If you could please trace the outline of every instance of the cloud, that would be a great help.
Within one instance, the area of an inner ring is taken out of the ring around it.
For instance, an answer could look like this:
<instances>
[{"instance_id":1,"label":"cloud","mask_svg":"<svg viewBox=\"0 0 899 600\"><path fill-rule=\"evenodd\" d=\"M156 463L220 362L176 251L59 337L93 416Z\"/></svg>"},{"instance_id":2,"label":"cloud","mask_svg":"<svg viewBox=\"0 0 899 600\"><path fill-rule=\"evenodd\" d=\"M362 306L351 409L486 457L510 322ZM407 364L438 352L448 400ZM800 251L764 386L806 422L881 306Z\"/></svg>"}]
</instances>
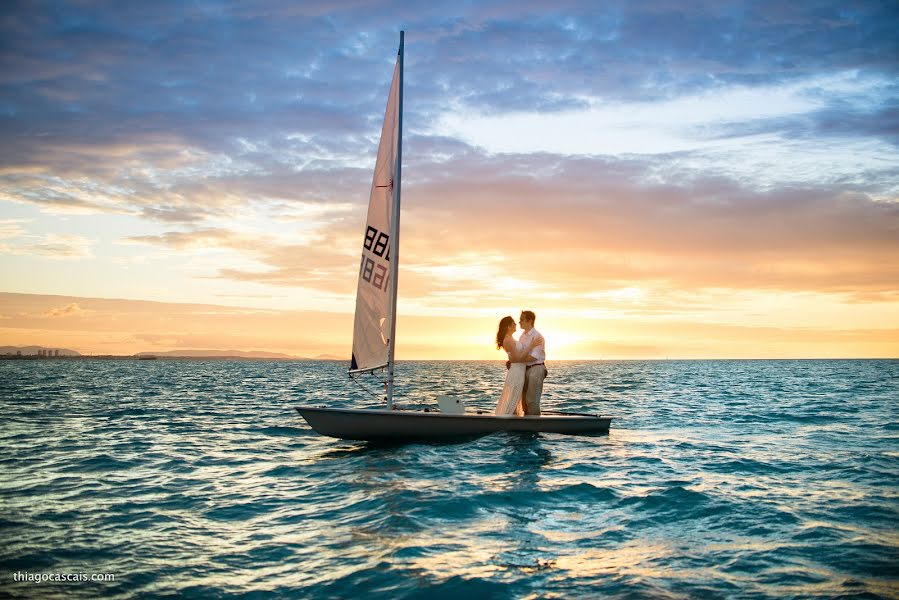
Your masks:
<instances>
[{"instance_id":1,"label":"cloud","mask_svg":"<svg viewBox=\"0 0 899 600\"><path fill-rule=\"evenodd\" d=\"M55 259L80 259L92 257L90 248L93 242L89 239L83 236L64 234L47 234L32 243L27 243L13 250L13 253L19 253L30 254Z\"/></svg>"},{"instance_id":2,"label":"cloud","mask_svg":"<svg viewBox=\"0 0 899 600\"><path fill-rule=\"evenodd\" d=\"M30 234L16 224L25 220L7 220L4 224L0 224L0 254L27 256L37 256L45 258L60 260L72 260L83 259L92 257L91 248L93 241L83 236L67 234L56 234L52 233L40 235Z\"/></svg>"},{"instance_id":3,"label":"cloud","mask_svg":"<svg viewBox=\"0 0 899 600\"><path fill-rule=\"evenodd\" d=\"M461 252L475 252L484 257L500 257L493 265L516 275L528 271L569 291L584 289L597 280L664 280L680 286L751 286L796 289L847 288L894 289L898 274L886 257L898 254L899 209L895 203L874 201L870 195L837 185L779 189L760 191L730 179L693 177L688 173L669 183L653 181L654 161L572 158L566 159L545 155L509 155L488 157L471 152L453 156L451 171L440 165L419 165L428 176L405 187L404 254L408 262L427 264L456 264Z\"/></svg>"},{"instance_id":4,"label":"cloud","mask_svg":"<svg viewBox=\"0 0 899 600\"><path fill-rule=\"evenodd\" d=\"M249 282L280 286L313 288L348 295L355 282L353 278L358 265L358 249L360 245L356 233L362 229L363 215L357 215L352 227L334 226L322 231L322 223L305 220L306 231L294 234L291 242L285 233L279 236L247 231L238 232L222 228L212 228L165 232L159 235L130 236L122 241L127 244L149 244L173 249L180 252L193 252L205 250L224 250L237 252L244 258L243 263L249 258L258 268L251 270L237 265L219 266L205 277L241 282ZM305 213L302 207L298 214L284 215L284 220L288 225ZM313 210L310 219L318 218L323 212ZM247 293L239 297L248 298Z\"/></svg>"},{"instance_id":5,"label":"cloud","mask_svg":"<svg viewBox=\"0 0 899 600\"><path fill-rule=\"evenodd\" d=\"M165 140L215 156L246 154L251 162L263 158L239 150L238 138L275 148L297 132L324 150L359 152L359 136L376 134L387 82L373 74L388 70L396 42L394 13L402 12L409 34L409 124L424 123L449 104L472 108L491 115L524 110L555 112L585 106L589 99L619 102L646 102L721 90L723 85L762 86L799 80L821 72L860 69L894 79L897 44L888 23L895 22L896 9L888 3L857 6L851 12L838 2L784 8L775 3L672 6L666 1L638 3L606 3L601 11L587 3L534 4L526 20L508 17L521 12L504 3L465 7L443 2L411 15L398 4L332 6L328 15L276 1L253 7L224 7L216 11L186 9L182 19L166 7L69 7L50 13L27 4L14 8L2 31L8 48L0 57L8 104L0 129L18 144L7 144L0 155L3 165L38 163L55 145L106 148L141 140L141 148ZM78 161L80 153L68 153L72 168L92 168ZM151 161L164 164L164 154Z\"/></svg>"},{"instance_id":6,"label":"cloud","mask_svg":"<svg viewBox=\"0 0 899 600\"><path fill-rule=\"evenodd\" d=\"M187 231L171 231L158 235L146 235L132 236L125 238L123 242L130 243L156 245L168 247L178 250L221 247L247 249L255 244L251 238L223 229L207 228Z\"/></svg>"},{"instance_id":7,"label":"cloud","mask_svg":"<svg viewBox=\"0 0 899 600\"><path fill-rule=\"evenodd\" d=\"M52 13L24 4L12 7L0 28L8 45L0 58L5 103L0 109L0 133L11 142L0 149L0 199L36 205L54 214L122 213L157 223L202 226L262 203L363 203L396 40L393 14L402 8L394 3L297 6L280 1L258 5L222 7L215 11L186 7L183 18L159 7L62 7ZM513 19L506 2L464 7L438 2L403 18L408 33L407 131L433 134L442 114L473 117L483 135L483 119L507 120L526 110L538 117L536 135L556 153L621 152L623 144L590 149L552 124L569 113L604 111L614 118L593 139L612 140L611 131L662 135L664 126L685 128L684 119L710 112L694 100L706 98L724 108L740 104L722 101L738 93L764 97L743 107L765 110L777 90L792 90L789 102L804 102L812 109L797 115L750 116L690 131L692 150L734 136L777 134L806 144L789 147L791 161L771 152L782 140L758 141L728 153L704 152L661 157L654 172L661 179L675 166L689 163L700 169L743 168L725 175L770 183L772 171L803 175L802 184L849 172L859 186L872 181L895 189L895 164L880 172L819 154L801 170L788 166L822 135L836 137L858 157L861 139L894 143L895 84L872 88L876 82L895 81L895 37L887 25L897 12L889 3L858 6L849 11L838 2L785 8L777 4L703 3L686 7L661 2L607 3L601 11L585 3L532 4L528 20ZM852 72L869 93L850 84L815 91L809 83ZM628 115L648 107L658 110L635 124ZM638 142L636 147L658 155L665 145ZM872 161L884 155L882 146L866 150ZM498 139L524 139L525 129Z\"/></svg>"},{"instance_id":8,"label":"cloud","mask_svg":"<svg viewBox=\"0 0 899 600\"><path fill-rule=\"evenodd\" d=\"M21 226L22 223L28 222L27 220L21 219L0 219L0 240L25 236L26 232Z\"/></svg>"},{"instance_id":9,"label":"cloud","mask_svg":"<svg viewBox=\"0 0 899 600\"><path fill-rule=\"evenodd\" d=\"M76 303L71 303L63 307L52 308L42 313L42 316L52 318L63 318L83 315L86 312Z\"/></svg>"},{"instance_id":10,"label":"cloud","mask_svg":"<svg viewBox=\"0 0 899 600\"><path fill-rule=\"evenodd\" d=\"M762 190L733 179L700 176L690 171L670 173L665 182L654 177L666 160L569 157L518 154L490 155L450 139L413 137L408 146L422 150L411 155L404 191L402 286L404 297L446 296L456 290L498 291L512 278L548 283L573 295L625 287L641 282L680 288L744 288L884 292L894 289L899 274L889 257L899 252L899 210L895 203L875 201L876 184L865 194L851 185L822 185ZM277 204L268 209L288 226L296 221L305 231L262 232L250 229L239 231L223 226L127 237L127 242L158 245L184 252L218 248L234 250L253 260L261 268L221 267L212 277L281 286L306 286L346 295L354 289L363 229L364 207L350 203L335 206L311 202Z\"/></svg>"}]
</instances>

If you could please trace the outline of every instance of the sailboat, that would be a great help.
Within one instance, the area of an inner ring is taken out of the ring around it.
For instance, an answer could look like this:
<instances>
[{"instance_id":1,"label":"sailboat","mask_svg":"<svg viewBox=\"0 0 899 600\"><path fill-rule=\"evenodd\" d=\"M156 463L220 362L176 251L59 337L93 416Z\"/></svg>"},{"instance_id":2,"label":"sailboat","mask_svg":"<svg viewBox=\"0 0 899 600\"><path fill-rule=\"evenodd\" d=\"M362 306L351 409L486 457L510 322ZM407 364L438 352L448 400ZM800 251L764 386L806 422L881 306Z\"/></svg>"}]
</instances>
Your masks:
<instances>
[{"instance_id":1,"label":"sailboat","mask_svg":"<svg viewBox=\"0 0 899 600\"><path fill-rule=\"evenodd\" d=\"M583 434L608 433L611 417L572 413L544 413L539 416L496 415L484 412L466 412L460 400L447 396L437 397L439 409L414 410L402 409L394 404L395 378L395 345L399 247L402 149L404 32L400 31L399 49L387 103L371 190L358 279L352 354L348 376L353 377L386 370L386 406L382 409L338 408L299 406L295 408L314 431L322 435L350 440L393 441L412 439L431 440L485 435L501 431Z\"/></svg>"}]
</instances>

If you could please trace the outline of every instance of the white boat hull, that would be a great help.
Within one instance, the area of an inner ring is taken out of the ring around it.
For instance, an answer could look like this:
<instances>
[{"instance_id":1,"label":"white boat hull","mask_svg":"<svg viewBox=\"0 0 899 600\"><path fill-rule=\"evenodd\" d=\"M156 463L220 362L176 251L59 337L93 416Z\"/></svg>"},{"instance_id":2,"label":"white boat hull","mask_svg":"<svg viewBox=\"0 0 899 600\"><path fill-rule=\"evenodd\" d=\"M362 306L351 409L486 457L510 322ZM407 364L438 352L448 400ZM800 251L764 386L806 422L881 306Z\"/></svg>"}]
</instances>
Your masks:
<instances>
[{"instance_id":1,"label":"white boat hull","mask_svg":"<svg viewBox=\"0 0 899 600\"><path fill-rule=\"evenodd\" d=\"M523 432L539 432L569 434L597 434L608 433L612 417L560 413L537 416L496 416L492 414L451 414L419 411L364 409L338 409L300 406L295 408L313 429L321 435L344 439L374 441L385 441L414 439L437 440L443 438L474 437L502 431Z\"/></svg>"}]
</instances>

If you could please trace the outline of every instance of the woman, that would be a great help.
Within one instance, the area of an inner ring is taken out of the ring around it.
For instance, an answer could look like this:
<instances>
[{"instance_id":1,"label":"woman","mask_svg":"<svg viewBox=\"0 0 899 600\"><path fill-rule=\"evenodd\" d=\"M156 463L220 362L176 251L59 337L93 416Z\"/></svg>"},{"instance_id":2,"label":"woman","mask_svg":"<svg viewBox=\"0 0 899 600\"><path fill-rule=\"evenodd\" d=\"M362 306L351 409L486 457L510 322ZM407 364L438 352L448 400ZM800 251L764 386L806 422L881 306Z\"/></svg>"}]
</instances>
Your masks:
<instances>
[{"instance_id":1,"label":"woman","mask_svg":"<svg viewBox=\"0 0 899 600\"><path fill-rule=\"evenodd\" d=\"M503 348L509 356L510 366L507 373L502 394L495 410L495 415L523 415L523 411L520 405L525 379L525 359L529 356L530 352L542 340L536 339L532 340L526 348L521 348L519 344L511 335L517 330L513 317L507 316L500 321L496 337L497 349Z\"/></svg>"}]
</instances>

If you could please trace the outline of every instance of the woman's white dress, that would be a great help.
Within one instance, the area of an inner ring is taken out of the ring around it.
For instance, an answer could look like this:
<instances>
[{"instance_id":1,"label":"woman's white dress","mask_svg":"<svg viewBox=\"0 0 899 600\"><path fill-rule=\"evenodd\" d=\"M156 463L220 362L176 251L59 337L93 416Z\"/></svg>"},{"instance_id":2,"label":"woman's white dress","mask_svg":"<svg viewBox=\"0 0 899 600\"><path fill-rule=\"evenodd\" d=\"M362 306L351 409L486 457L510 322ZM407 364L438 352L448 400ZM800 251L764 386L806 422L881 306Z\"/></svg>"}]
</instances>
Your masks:
<instances>
[{"instance_id":1,"label":"woman's white dress","mask_svg":"<svg viewBox=\"0 0 899 600\"><path fill-rule=\"evenodd\" d=\"M525 380L525 372L526 368L524 363L512 363L507 372L504 386L501 397L496 407L495 412L496 415L522 415L523 411L521 410L520 403ZM520 353L521 349L520 344L516 343L516 351Z\"/></svg>"}]
</instances>

